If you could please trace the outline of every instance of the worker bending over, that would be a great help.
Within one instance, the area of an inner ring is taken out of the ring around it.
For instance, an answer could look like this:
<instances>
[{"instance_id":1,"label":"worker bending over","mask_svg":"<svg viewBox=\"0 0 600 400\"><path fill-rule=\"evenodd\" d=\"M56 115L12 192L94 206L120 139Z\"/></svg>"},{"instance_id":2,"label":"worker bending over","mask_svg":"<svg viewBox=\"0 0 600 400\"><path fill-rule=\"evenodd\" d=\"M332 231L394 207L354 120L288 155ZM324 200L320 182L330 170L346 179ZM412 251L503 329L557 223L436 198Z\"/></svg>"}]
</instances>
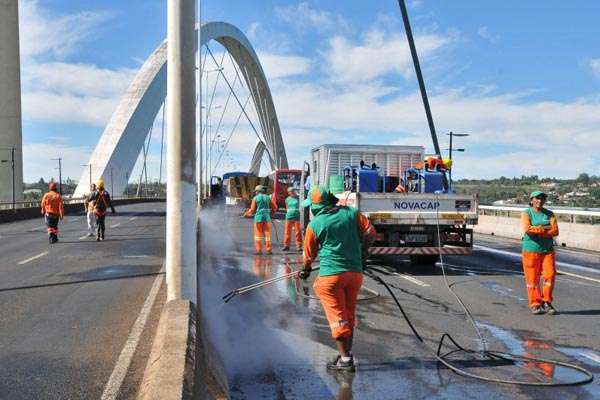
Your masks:
<instances>
[{"instance_id":1,"label":"worker bending over","mask_svg":"<svg viewBox=\"0 0 600 400\"><path fill-rule=\"evenodd\" d=\"M63 219L64 215L64 203L61 195L57 191L57 186L55 182L51 182L49 185L49 192L45 193L41 202L41 212L44 217L48 232L49 242L51 244L58 242L58 225L59 219Z\"/></svg>"},{"instance_id":2,"label":"worker bending over","mask_svg":"<svg viewBox=\"0 0 600 400\"><path fill-rule=\"evenodd\" d=\"M541 314L545 312L552 315L557 313L552 304L556 272L556 264L553 238L559 234L557 222L553 212L543 207L547 198L546 194L540 191L533 191L530 196L530 207L521 214L521 223L523 232L522 245L523 266L527 290L529 306L533 314ZM540 289L540 277L543 277L543 289Z\"/></svg>"},{"instance_id":3,"label":"worker bending over","mask_svg":"<svg viewBox=\"0 0 600 400\"><path fill-rule=\"evenodd\" d=\"M320 259L319 275L316 279L313 287L323 306L339 355L327 364L327 369L354 372L355 368L352 350L357 297L363 281L362 269L368 253L368 249L375 240L376 232L368 219L354 208L345 206L336 206L338 199L322 186L314 186L301 206L310 208L314 218L309 222L304 239L304 268L299 275L304 280L310 275L312 264L318 255Z\"/></svg>"},{"instance_id":4,"label":"worker bending over","mask_svg":"<svg viewBox=\"0 0 600 400\"><path fill-rule=\"evenodd\" d=\"M288 196L285 200L286 208L284 231L284 245L283 250L285 251L289 250L291 239L292 228L294 229L296 245L298 250L302 250L302 239L300 225L300 221L299 200L295 188L289 186L288 191Z\"/></svg>"},{"instance_id":5,"label":"worker bending over","mask_svg":"<svg viewBox=\"0 0 600 400\"><path fill-rule=\"evenodd\" d=\"M252 201L250 209L245 212L244 217L250 217L254 216L254 234L255 254L257 255L262 254L262 243L264 239L266 250L266 254L272 254L272 250L270 230L270 225L271 219L274 215L277 209L277 206L274 200L267 193L267 188L262 185L257 185L255 188L255 195Z\"/></svg>"},{"instance_id":6,"label":"worker bending over","mask_svg":"<svg viewBox=\"0 0 600 400\"><path fill-rule=\"evenodd\" d=\"M97 190L90 196L90 200L94 205L94 213L96 217L97 230L96 241L103 241L105 237L105 218L109 207L114 215L115 211L111 200L110 195L104 188L104 182L101 178L96 184Z\"/></svg>"}]
</instances>

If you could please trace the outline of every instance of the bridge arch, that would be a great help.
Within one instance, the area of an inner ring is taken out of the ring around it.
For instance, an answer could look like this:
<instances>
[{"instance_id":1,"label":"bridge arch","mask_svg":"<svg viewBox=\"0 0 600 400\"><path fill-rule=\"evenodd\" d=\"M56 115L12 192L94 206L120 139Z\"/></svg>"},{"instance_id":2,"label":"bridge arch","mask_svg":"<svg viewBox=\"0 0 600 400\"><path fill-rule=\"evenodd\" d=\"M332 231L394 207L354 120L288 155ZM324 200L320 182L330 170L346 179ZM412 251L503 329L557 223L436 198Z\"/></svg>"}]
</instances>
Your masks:
<instances>
[{"instance_id":1,"label":"bridge arch","mask_svg":"<svg viewBox=\"0 0 600 400\"><path fill-rule=\"evenodd\" d=\"M103 177L109 189L113 187L114 195L119 195L125 190L127 179L134 167L135 163L156 116L166 97L167 79L167 43L165 39L154 51L141 67L118 104L90 158L92 181L88 167L83 170L73 197L81 197L89 191L90 184L99 177ZM225 47L237 64L248 88L257 111L261 129L270 158L271 168L288 168L287 158L278 120L268 83L257 55L246 36L236 26L223 22L212 22L201 25L201 39L200 48L211 40L215 40Z\"/></svg>"}]
</instances>

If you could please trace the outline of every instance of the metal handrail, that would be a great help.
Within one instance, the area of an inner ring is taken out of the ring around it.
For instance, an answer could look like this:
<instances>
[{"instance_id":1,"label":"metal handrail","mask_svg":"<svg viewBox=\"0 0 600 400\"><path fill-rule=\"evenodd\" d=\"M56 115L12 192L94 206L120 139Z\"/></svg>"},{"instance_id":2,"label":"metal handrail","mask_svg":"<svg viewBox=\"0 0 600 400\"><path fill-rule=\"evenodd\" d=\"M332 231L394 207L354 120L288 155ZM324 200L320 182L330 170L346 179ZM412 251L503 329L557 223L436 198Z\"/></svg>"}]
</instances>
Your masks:
<instances>
[{"instance_id":1,"label":"metal handrail","mask_svg":"<svg viewBox=\"0 0 600 400\"><path fill-rule=\"evenodd\" d=\"M14 209L32 208L36 208L40 207L41 200L30 200L26 201L16 201L14 205ZM76 198L70 198L64 199L64 204L83 204L85 197L80 197ZM9 210L13 209L13 202L0 202L0 210ZM124 196L112 197L113 200L140 199L145 197L135 197L130 196L128 197Z\"/></svg>"},{"instance_id":2,"label":"metal handrail","mask_svg":"<svg viewBox=\"0 0 600 400\"><path fill-rule=\"evenodd\" d=\"M555 215L560 215L586 216L591 217L600 217L600 210L594 209L578 209L554 208L550 208ZM507 206L495 206L479 205L478 209L486 210L509 211L521 211L525 210L528 206L523 205Z\"/></svg>"}]
</instances>

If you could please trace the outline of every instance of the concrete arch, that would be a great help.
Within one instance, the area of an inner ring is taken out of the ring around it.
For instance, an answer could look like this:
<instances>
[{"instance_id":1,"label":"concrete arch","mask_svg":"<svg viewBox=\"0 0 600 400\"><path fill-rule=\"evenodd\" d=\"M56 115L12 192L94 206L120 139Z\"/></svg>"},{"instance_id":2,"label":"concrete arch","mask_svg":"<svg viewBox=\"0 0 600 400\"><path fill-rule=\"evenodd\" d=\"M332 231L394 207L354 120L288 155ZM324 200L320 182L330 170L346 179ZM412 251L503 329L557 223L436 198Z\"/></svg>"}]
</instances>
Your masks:
<instances>
[{"instance_id":1,"label":"concrete arch","mask_svg":"<svg viewBox=\"0 0 600 400\"><path fill-rule=\"evenodd\" d=\"M90 159L93 182L101 176L105 181L108 190L114 189L114 195L120 195L125 189L127 179L133 168L144 142L158 112L166 97L167 77L167 44L165 39L145 62L126 91L105 129ZM214 39L224 46L236 62L250 92L259 117L260 126L270 154L274 155L275 160L270 160L272 168L287 168L287 158L280 128L270 90L263 70L257 55L245 35L233 25L223 22L212 22L201 25L201 46ZM82 172L74 197L81 197L89 191L90 182L88 166Z\"/></svg>"},{"instance_id":2,"label":"concrete arch","mask_svg":"<svg viewBox=\"0 0 600 400\"><path fill-rule=\"evenodd\" d=\"M249 169L249 173L253 174L258 176L260 171L261 162L266 149L264 142L258 141L255 148Z\"/></svg>"}]
</instances>

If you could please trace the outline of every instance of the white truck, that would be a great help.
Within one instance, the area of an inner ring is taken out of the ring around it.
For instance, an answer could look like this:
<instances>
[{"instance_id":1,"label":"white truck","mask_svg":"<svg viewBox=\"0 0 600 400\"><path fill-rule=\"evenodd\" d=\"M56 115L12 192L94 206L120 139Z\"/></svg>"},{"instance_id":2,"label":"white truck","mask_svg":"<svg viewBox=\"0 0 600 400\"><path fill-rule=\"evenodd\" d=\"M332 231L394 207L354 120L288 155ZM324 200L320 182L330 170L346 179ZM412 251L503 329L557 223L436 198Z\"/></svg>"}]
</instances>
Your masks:
<instances>
[{"instance_id":1,"label":"white truck","mask_svg":"<svg viewBox=\"0 0 600 400\"><path fill-rule=\"evenodd\" d=\"M428 193L427 182L421 182L413 190L402 193L394 191L396 184L406 184L407 171L424 161L424 148L417 146L379 145L350 145L326 144L313 149L311 153L309 172L305 166L305 172L310 174L310 185L332 186L332 176L336 176L339 204L353 206L370 219L377 231L377 240L369 252L373 255L409 255L412 262L420 264L433 264L439 259L439 254L466 255L472 254L473 234L472 226L478 223L478 198L472 195L457 195L438 190L433 193ZM360 183L361 175L355 167L375 170L380 178L378 188L364 191L365 185ZM342 192L339 187L340 175L345 183ZM308 215L304 214L304 224L308 223Z\"/></svg>"}]
</instances>

